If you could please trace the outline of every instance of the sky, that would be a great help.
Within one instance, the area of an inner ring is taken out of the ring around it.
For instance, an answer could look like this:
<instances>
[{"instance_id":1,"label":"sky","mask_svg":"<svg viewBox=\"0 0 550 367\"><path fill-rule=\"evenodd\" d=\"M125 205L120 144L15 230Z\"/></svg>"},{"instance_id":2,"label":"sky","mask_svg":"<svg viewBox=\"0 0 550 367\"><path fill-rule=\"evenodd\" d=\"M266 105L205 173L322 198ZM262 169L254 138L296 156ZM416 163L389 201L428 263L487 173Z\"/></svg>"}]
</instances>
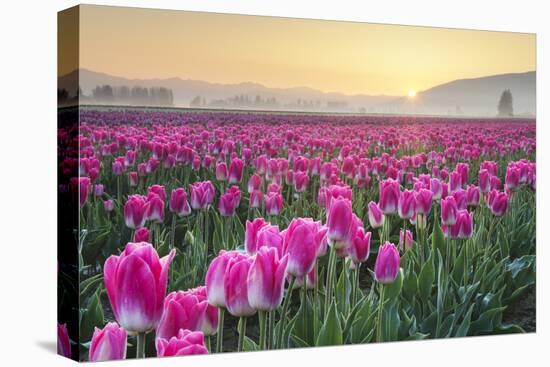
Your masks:
<instances>
[{"instance_id":1,"label":"sky","mask_svg":"<svg viewBox=\"0 0 550 367\"><path fill-rule=\"evenodd\" d=\"M436 85L457 79L536 70L536 43L534 34L462 30L453 29L269 17L84 5L80 12L80 66L86 69L134 79L160 79L176 77L222 83L256 82L271 87L289 87L306 86L326 92L339 92L347 94L394 95L405 95L411 91L421 91ZM71 66L66 66L67 70L58 70L61 75L69 73Z\"/></svg>"}]
</instances>

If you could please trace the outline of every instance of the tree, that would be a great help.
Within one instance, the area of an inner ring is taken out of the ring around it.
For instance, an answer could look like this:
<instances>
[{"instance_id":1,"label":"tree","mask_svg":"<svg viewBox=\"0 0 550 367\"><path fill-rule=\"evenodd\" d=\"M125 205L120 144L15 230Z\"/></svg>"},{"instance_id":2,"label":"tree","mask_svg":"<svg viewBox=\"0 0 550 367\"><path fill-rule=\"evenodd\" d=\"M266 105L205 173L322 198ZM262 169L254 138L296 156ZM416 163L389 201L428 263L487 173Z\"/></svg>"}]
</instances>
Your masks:
<instances>
[{"instance_id":1,"label":"tree","mask_svg":"<svg viewBox=\"0 0 550 367\"><path fill-rule=\"evenodd\" d=\"M513 116L513 98L510 89L507 89L502 92L498 105L498 116Z\"/></svg>"}]
</instances>

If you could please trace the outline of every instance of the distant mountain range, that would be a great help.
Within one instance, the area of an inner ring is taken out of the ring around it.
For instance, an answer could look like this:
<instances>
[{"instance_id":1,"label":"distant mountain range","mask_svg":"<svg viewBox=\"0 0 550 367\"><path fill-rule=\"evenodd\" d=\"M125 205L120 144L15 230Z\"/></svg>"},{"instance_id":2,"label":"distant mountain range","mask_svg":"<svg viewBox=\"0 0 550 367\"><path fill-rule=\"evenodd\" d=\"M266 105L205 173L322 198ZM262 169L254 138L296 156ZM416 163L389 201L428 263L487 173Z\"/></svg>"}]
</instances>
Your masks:
<instances>
[{"instance_id":1,"label":"distant mountain range","mask_svg":"<svg viewBox=\"0 0 550 367\"><path fill-rule=\"evenodd\" d=\"M246 82L235 84L222 84L196 80L176 78L162 79L130 79L84 69L80 69L59 78L58 89L65 89L73 96L76 92L75 87L78 81L83 97L80 103L94 103L109 104L109 102L94 100L93 91L97 86L109 85L115 89L125 86L131 88L137 86L144 88L169 88L173 94L173 106L179 107L234 108L253 109L298 110L322 112L347 112L452 115L494 116L500 95L504 89L510 89L513 96L515 114L526 115L535 115L535 105L536 75L535 71L523 73L505 74L469 79L455 80L417 93L414 98L398 96L328 93L307 87L273 88L256 83Z\"/></svg>"}]
</instances>

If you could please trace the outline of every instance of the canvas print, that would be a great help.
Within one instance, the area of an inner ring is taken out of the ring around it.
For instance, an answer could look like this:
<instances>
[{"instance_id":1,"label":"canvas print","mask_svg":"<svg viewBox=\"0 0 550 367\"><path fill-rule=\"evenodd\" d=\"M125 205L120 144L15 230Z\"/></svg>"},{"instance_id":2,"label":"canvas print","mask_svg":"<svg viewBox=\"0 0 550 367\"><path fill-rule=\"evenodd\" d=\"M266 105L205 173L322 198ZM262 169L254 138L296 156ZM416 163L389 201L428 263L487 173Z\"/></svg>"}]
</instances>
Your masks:
<instances>
[{"instance_id":1,"label":"canvas print","mask_svg":"<svg viewBox=\"0 0 550 367\"><path fill-rule=\"evenodd\" d=\"M536 228L536 38L534 34L116 7L83 5L59 12L58 123L58 354L81 361L96 361L438 339L535 332Z\"/></svg>"}]
</instances>

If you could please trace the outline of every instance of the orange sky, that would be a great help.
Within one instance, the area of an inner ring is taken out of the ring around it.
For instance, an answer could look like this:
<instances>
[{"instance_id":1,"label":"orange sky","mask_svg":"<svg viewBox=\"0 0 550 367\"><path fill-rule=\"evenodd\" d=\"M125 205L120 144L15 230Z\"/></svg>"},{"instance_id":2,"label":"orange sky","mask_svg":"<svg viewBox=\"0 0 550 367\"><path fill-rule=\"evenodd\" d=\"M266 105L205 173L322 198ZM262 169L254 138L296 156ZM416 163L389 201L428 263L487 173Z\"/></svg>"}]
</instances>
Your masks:
<instances>
[{"instance_id":1,"label":"orange sky","mask_svg":"<svg viewBox=\"0 0 550 367\"><path fill-rule=\"evenodd\" d=\"M305 86L328 92L404 95L410 90L423 90L451 80L512 72L535 70L536 50L534 34L459 30L450 29L267 17L83 5L80 14L80 64L82 68L130 78L163 78L178 77L224 83L257 82L270 87L284 87ZM72 70L59 70L63 75Z\"/></svg>"}]
</instances>

